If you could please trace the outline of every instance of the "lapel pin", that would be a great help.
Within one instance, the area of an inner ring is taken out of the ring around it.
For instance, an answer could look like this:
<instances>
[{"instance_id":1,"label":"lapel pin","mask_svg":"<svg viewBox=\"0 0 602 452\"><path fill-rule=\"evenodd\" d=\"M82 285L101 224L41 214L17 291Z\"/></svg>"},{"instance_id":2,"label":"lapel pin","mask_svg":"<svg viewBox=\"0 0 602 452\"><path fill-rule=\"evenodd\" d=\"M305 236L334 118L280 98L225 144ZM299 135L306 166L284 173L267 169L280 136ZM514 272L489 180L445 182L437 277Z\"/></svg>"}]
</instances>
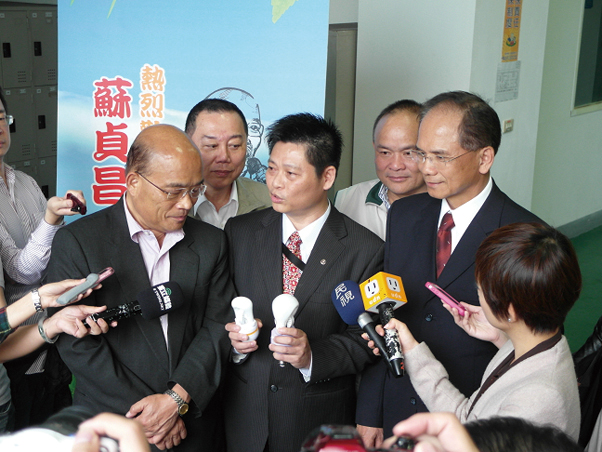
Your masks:
<instances>
[{"instance_id":1,"label":"lapel pin","mask_svg":"<svg viewBox=\"0 0 602 452\"><path fill-rule=\"evenodd\" d=\"M326 260L324 259L323 258L320 262L321 265L325 265L326 264Z\"/></svg>"}]
</instances>

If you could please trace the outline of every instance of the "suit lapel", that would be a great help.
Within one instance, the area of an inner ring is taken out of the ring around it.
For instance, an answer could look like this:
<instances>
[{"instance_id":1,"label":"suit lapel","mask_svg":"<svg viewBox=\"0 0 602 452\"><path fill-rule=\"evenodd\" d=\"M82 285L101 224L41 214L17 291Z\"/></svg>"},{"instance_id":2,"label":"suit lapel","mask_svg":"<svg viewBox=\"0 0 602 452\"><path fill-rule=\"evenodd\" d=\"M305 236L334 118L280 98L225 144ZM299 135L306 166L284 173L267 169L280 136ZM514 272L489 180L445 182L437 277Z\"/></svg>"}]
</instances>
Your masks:
<instances>
[{"instance_id":1,"label":"suit lapel","mask_svg":"<svg viewBox=\"0 0 602 452\"><path fill-rule=\"evenodd\" d=\"M142 255L138 244L131 240L123 206L124 197L113 208L113 215L112 240L113 244L111 261L114 265L115 274L111 276L118 279L122 292L125 297L125 302L135 301L140 291L151 287ZM168 356L165 341L159 319L145 320L139 315L135 315L132 320L136 322L142 333L159 362L168 370Z\"/></svg>"},{"instance_id":2,"label":"suit lapel","mask_svg":"<svg viewBox=\"0 0 602 452\"><path fill-rule=\"evenodd\" d=\"M269 297L283 293L282 280L282 252L281 248L282 238L282 218L280 213L270 210L261 222L262 226L255 233L255 245L260 247L255 249L258 257L257 264L260 268L262 277L266 290L266 296ZM269 300L271 306L271 300Z\"/></svg>"},{"instance_id":3,"label":"suit lapel","mask_svg":"<svg viewBox=\"0 0 602 452\"><path fill-rule=\"evenodd\" d=\"M341 239L347 235L347 231L342 216L333 206L329 215L317 238L295 292L295 296L299 302L299 308L296 316L300 313L332 267L337 262L340 255L346 247L341 243Z\"/></svg>"},{"instance_id":4,"label":"suit lapel","mask_svg":"<svg viewBox=\"0 0 602 452\"><path fill-rule=\"evenodd\" d=\"M501 192L494 183L490 194L481 208L465 232L450 258L438 281L439 285L444 288L450 284L466 271L470 269L474 263L477 250L484 239L494 230L499 226L501 213L503 205L501 201Z\"/></svg>"},{"instance_id":5,"label":"suit lapel","mask_svg":"<svg viewBox=\"0 0 602 452\"><path fill-rule=\"evenodd\" d=\"M168 329L169 351L170 361L170 371L175 368L176 361L181 352L182 339L188 319L191 314L191 306L189 301L194 293L201 258L197 253L192 250L191 245L195 242L191 234L185 234L184 238L173 247L170 251L170 280L178 282L186 299L184 305L180 308L169 313L169 325ZM184 228L186 233L186 225Z\"/></svg>"}]
</instances>

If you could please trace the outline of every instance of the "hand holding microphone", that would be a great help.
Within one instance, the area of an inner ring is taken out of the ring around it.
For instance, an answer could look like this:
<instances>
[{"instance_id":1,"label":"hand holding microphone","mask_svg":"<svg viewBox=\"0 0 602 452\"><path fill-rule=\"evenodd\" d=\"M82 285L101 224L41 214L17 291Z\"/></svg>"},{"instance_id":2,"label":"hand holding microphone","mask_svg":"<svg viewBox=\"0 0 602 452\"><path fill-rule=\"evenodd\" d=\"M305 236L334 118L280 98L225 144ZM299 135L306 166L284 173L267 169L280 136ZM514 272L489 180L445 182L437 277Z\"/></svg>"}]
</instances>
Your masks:
<instances>
[{"instance_id":1,"label":"hand holding microphone","mask_svg":"<svg viewBox=\"0 0 602 452\"><path fill-rule=\"evenodd\" d=\"M90 316L90 319L94 321L101 319L105 320L107 324L136 315L141 314L144 319L149 320L159 317L183 305L184 301L184 296L178 282L170 281L140 291L137 296L137 300L129 303L116 306L107 310ZM88 328L90 327L86 322L85 324Z\"/></svg>"},{"instance_id":2,"label":"hand holding microphone","mask_svg":"<svg viewBox=\"0 0 602 452\"><path fill-rule=\"evenodd\" d=\"M384 326L389 321L388 316L392 314L392 310L406 302L406 298L400 277L380 272L360 285L352 281L344 281L333 290L331 297L336 308L345 323L352 325L359 325L374 343L396 377L404 376L403 365L403 355L399 341L395 342L395 330L388 333L388 340L376 333L376 326L371 316L366 311L380 313L381 309L384 313L386 319L381 318L381 322ZM379 310L378 305L384 305Z\"/></svg>"},{"instance_id":3,"label":"hand holding microphone","mask_svg":"<svg viewBox=\"0 0 602 452\"><path fill-rule=\"evenodd\" d=\"M380 272L360 284L365 309L369 312L379 313L382 326L387 324L394 316L393 311L407 302L400 276L393 275L384 272ZM403 354L396 329L385 329L385 341L388 354L396 376L403 376L405 372L403 360Z\"/></svg>"}]
</instances>

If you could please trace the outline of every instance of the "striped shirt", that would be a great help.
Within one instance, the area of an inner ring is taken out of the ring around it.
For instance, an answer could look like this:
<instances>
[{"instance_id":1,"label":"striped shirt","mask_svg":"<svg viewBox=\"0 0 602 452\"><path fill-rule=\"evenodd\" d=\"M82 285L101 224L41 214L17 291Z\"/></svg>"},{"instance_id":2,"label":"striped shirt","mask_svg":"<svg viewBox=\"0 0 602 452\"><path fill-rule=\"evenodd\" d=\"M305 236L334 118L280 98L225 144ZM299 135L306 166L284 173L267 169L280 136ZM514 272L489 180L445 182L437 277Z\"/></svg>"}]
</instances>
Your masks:
<instances>
[{"instance_id":1,"label":"striped shirt","mask_svg":"<svg viewBox=\"0 0 602 452\"><path fill-rule=\"evenodd\" d=\"M50 251L53 238L60 226L50 225L44 221L44 216L47 202L34 179L22 172L16 171L9 166L5 164L6 182L0 178L0 257L3 264L6 281L6 297L9 304L19 299L32 289L39 286L40 281L44 275L50 256Z\"/></svg>"},{"instance_id":2,"label":"striped shirt","mask_svg":"<svg viewBox=\"0 0 602 452\"><path fill-rule=\"evenodd\" d=\"M6 180L0 179L0 256L4 268L5 282L5 296L9 305L21 298L34 288L39 287L49 261L52 241L60 226L49 225L44 219L47 203L45 198L34 179L24 173L4 164ZM42 371L45 357L44 351L26 373L36 373ZM22 324L34 324L46 314L42 312L35 315Z\"/></svg>"}]
</instances>

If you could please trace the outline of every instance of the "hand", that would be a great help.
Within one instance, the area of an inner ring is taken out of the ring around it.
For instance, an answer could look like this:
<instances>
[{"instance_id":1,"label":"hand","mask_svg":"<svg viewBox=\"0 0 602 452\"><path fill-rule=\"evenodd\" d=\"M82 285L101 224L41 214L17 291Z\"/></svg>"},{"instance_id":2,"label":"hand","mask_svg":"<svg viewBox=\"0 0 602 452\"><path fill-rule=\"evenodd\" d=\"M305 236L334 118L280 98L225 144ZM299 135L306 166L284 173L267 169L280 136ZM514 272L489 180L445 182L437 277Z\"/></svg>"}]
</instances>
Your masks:
<instances>
[{"instance_id":1,"label":"hand","mask_svg":"<svg viewBox=\"0 0 602 452\"><path fill-rule=\"evenodd\" d=\"M461 301L462 306L467 310L464 316L460 316L457 309L449 307L447 304L443 303L443 307L451 313L454 318L455 323L459 326L469 335L475 338L485 341L490 341L500 348L509 338L500 330L492 326L487 319L481 306L472 305Z\"/></svg>"},{"instance_id":2,"label":"hand","mask_svg":"<svg viewBox=\"0 0 602 452\"><path fill-rule=\"evenodd\" d=\"M187 432L184 422L181 418L178 418L173 428L167 433L162 441L155 444L160 450L170 449L180 444L182 440L186 438Z\"/></svg>"},{"instance_id":3,"label":"hand","mask_svg":"<svg viewBox=\"0 0 602 452\"><path fill-rule=\"evenodd\" d=\"M69 279L41 286L38 290L41 300L42 308L57 307L61 307L63 306L55 302L64 292L86 281L83 279L79 279L77 280ZM90 295L92 291L101 288L101 283L92 289L90 289L83 294L78 296L73 303L75 303Z\"/></svg>"},{"instance_id":4,"label":"hand","mask_svg":"<svg viewBox=\"0 0 602 452\"><path fill-rule=\"evenodd\" d=\"M274 338L276 344L272 343L268 347L273 353L274 359L289 363L294 367L298 369L303 369L308 368L311 362L311 350L307 336L302 330L295 328L278 328L279 335Z\"/></svg>"},{"instance_id":5,"label":"hand","mask_svg":"<svg viewBox=\"0 0 602 452\"><path fill-rule=\"evenodd\" d=\"M65 197L59 197L55 196L48 200L44 219L48 224L57 225L61 223L65 215L69 216L77 214L71 210L73 206L73 201ZM68 190L67 193L71 193L79 199L86 205L86 202L82 191L76 190Z\"/></svg>"},{"instance_id":6,"label":"hand","mask_svg":"<svg viewBox=\"0 0 602 452\"><path fill-rule=\"evenodd\" d=\"M361 337L368 342L368 345L372 350L375 355L380 356L380 351L379 349L374 342L370 338L367 333L366 334L365 332L361 334ZM375 326L375 330L380 336L384 336L384 331L383 326L379 324Z\"/></svg>"},{"instance_id":7,"label":"hand","mask_svg":"<svg viewBox=\"0 0 602 452\"><path fill-rule=\"evenodd\" d=\"M179 419L178 408L177 404L173 398L166 394L156 394L146 397L131 406L129 410L126 414L126 418L134 418L143 425L144 431L149 443L154 444L163 443L166 437L174 427ZM175 385L173 389L176 392L186 401L190 400L188 393L179 385ZM184 435L181 439L185 437L186 433L184 428Z\"/></svg>"},{"instance_id":8,"label":"hand","mask_svg":"<svg viewBox=\"0 0 602 452\"><path fill-rule=\"evenodd\" d=\"M232 347L240 353L242 354L246 354L250 353L258 349L257 341L248 341L248 335L239 333L241 327L235 323L232 322L225 325L225 329L230 333L228 335L230 339ZM260 319L255 319L259 330L261 329L262 323Z\"/></svg>"},{"instance_id":9,"label":"hand","mask_svg":"<svg viewBox=\"0 0 602 452\"><path fill-rule=\"evenodd\" d=\"M404 353L411 351L418 343L413 336L405 324L394 318L387 323L384 328L380 325L377 325L375 329L379 335L384 336L384 330L385 329L396 329L399 337L400 344ZM370 340L367 334L363 332L362 338L368 341L368 345L373 351L375 355L379 356L380 352L372 340Z\"/></svg>"},{"instance_id":10,"label":"hand","mask_svg":"<svg viewBox=\"0 0 602 452\"><path fill-rule=\"evenodd\" d=\"M106 306L97 307L81 305L75 306L68 306L62 309L49 318L44 321L44 329L48 338L50 339L63 332L71 335L77 338L81 338L89 334L96 335L107 333L109 326L103 319L99 319L97 323L87 317L92 314L104 311ZM84 319L90 326L89 330L82 322ZM111 325L116 327L116 321Z\"/></svg>"},{"instance_id":11,"label":"hand","mask_svg":"<svg viewBox=\"0 0 602 452\"><path fill-rule=\"evenodd\" d=\"M479 452L467 431L453 414L449 413L419 413L397 424L393 429L393 433L398 436L409 436L418 440L413 452ZM383 448L389 448L397 439L393 437L386 440L383 444Z\"/></svg>"},{"instance_id":12,"label":"hand","mask_svg":"<svg viewBox=\"0 0 602 452\"><path fill-rule=\"evenodd\" d=\"M108 436L118 441L120 450L124 452L149 452L150 448L142 430L142 426L137 422L133 420L129 420L122 416L110 413L102 413L80 424L73 445L72 452L100 452L100 436Z\"/></svg>"},{"instance_id":13,"label":"hand","mask_svg":"<svg viewBox=\"0 0 602 452\"><path fill-rule=\"evenodd\" d=\"M383 441L383 428L370 427L357 424L356 428L362 439L365 447L371 449L380 448Z\"/></svg>"}]
</instances>

